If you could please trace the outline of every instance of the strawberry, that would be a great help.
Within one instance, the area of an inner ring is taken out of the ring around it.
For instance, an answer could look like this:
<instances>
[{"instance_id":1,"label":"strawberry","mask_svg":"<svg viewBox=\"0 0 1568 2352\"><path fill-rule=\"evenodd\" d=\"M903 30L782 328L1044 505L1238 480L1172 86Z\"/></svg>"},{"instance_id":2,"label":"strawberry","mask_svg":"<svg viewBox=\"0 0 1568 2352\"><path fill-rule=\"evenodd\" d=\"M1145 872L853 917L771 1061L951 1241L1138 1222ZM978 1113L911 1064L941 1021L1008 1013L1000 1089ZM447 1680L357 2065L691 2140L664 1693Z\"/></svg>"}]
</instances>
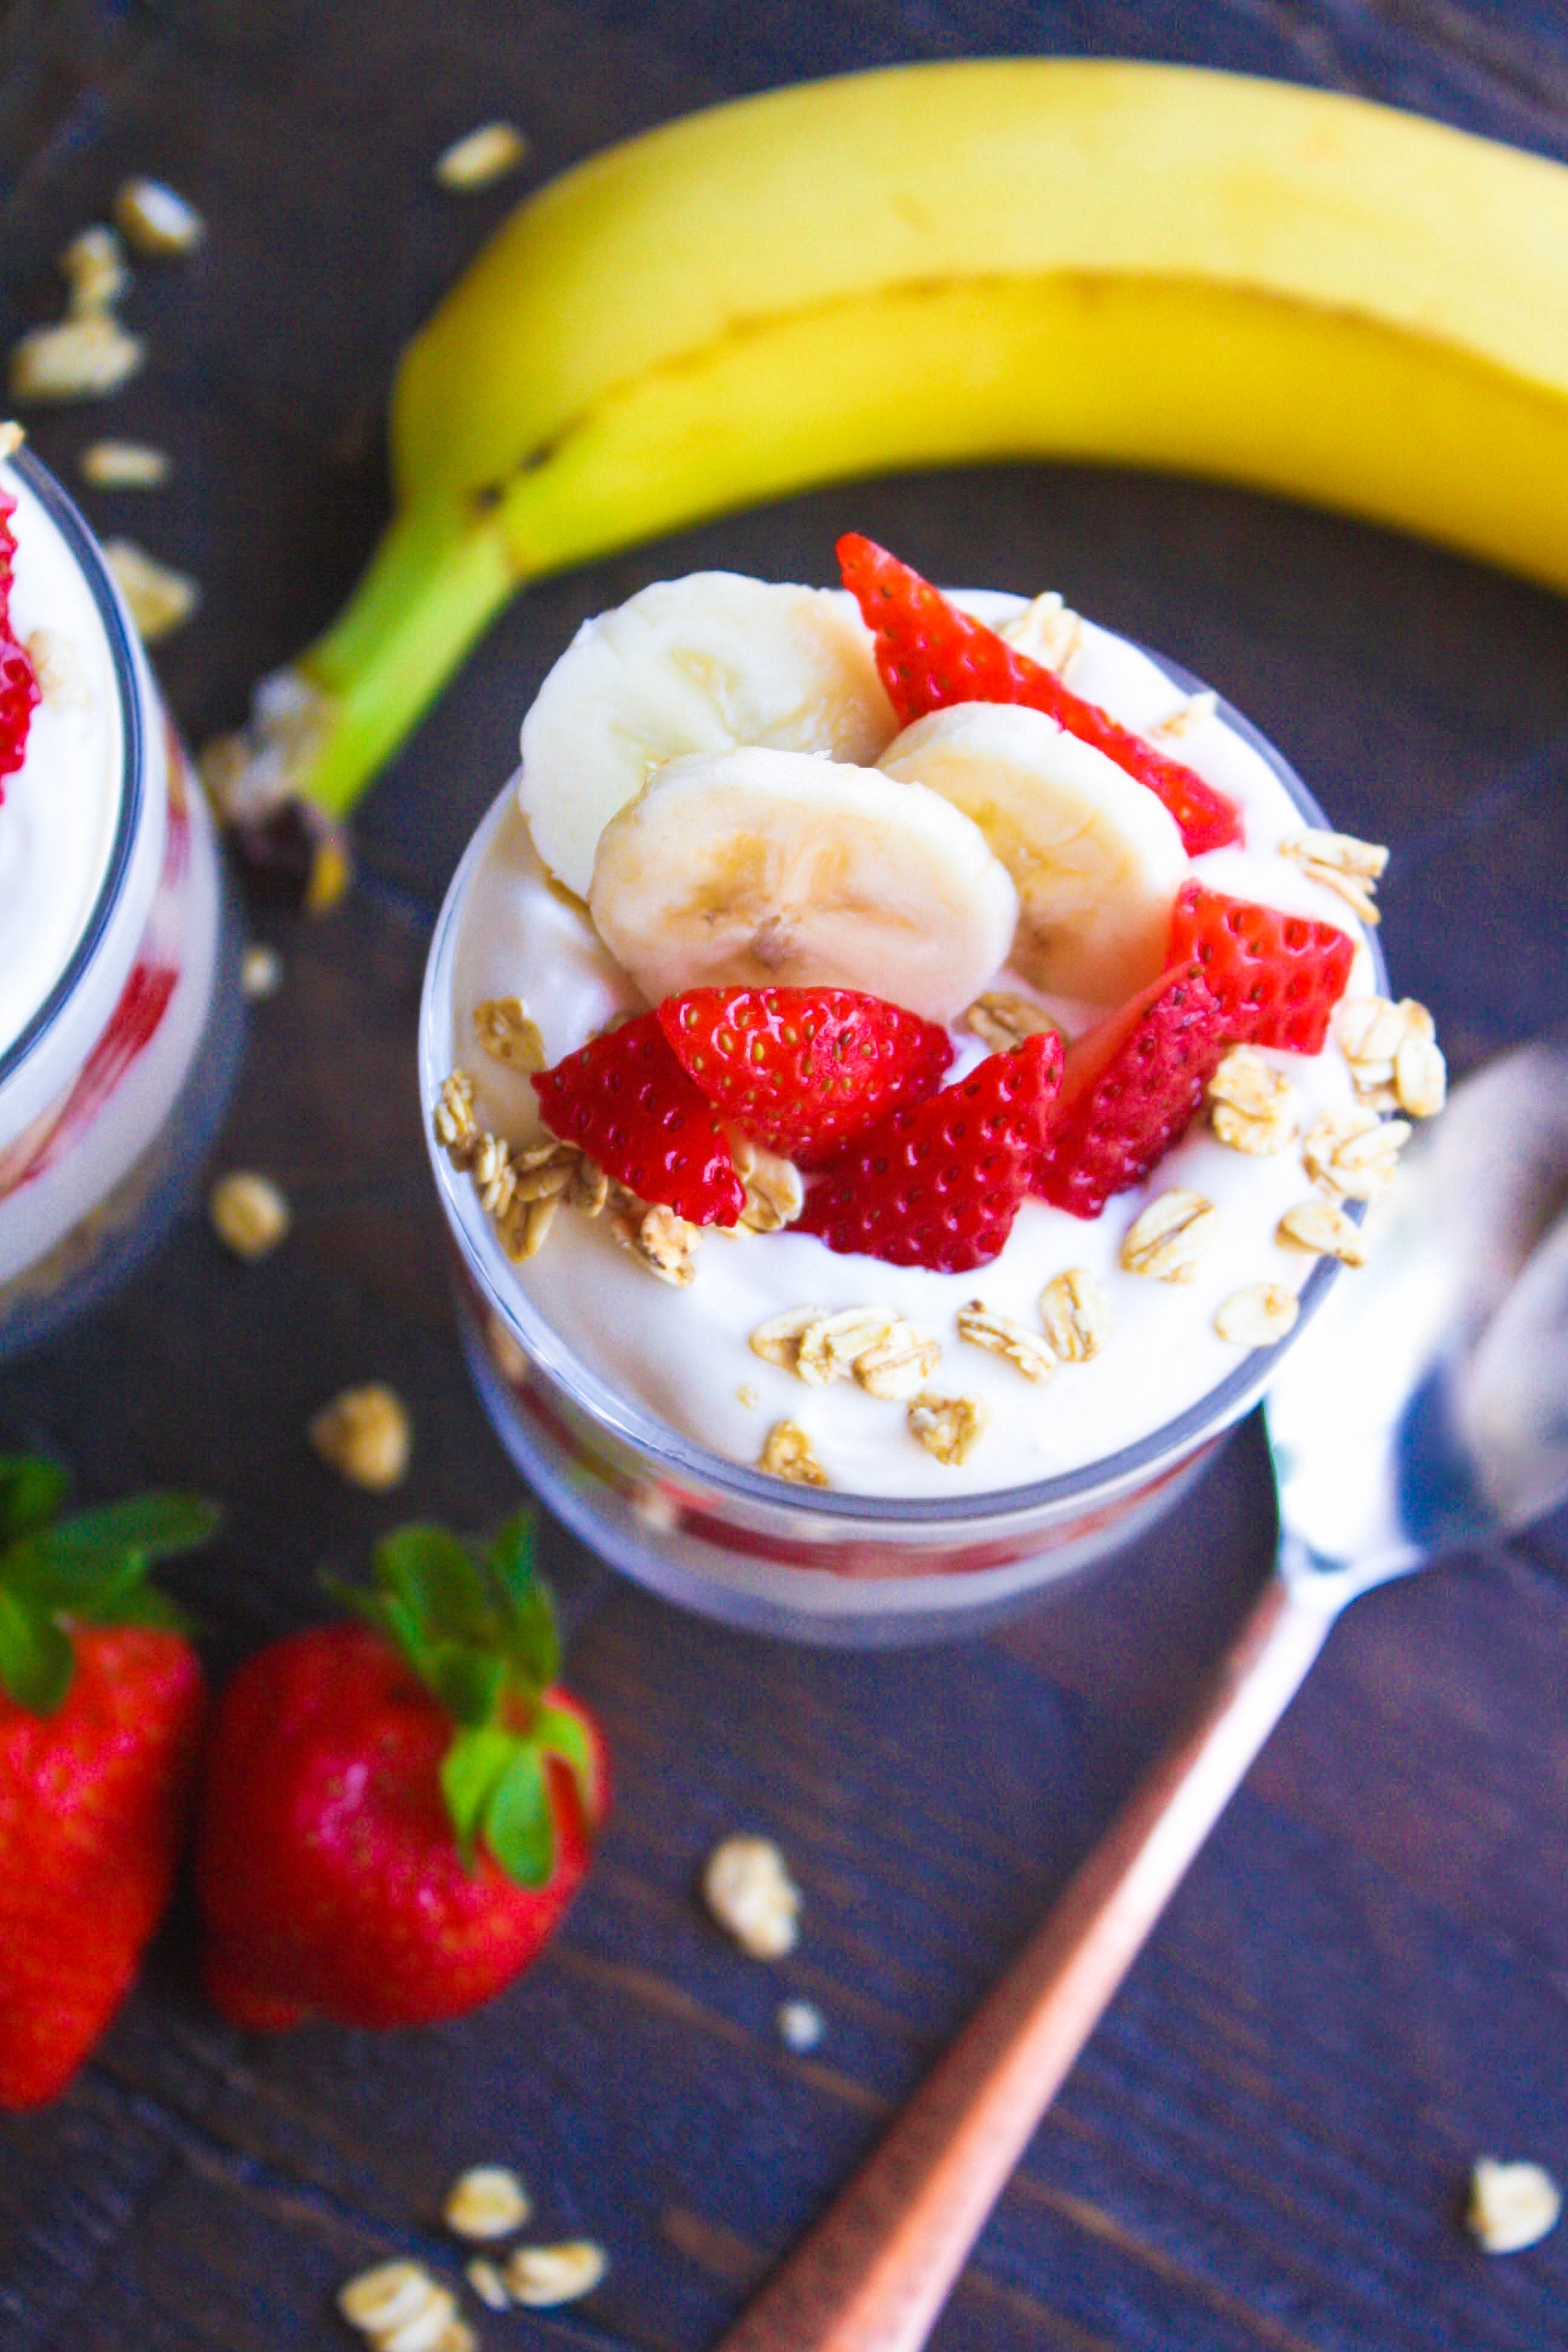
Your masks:
<instances>
[{"instance_id":1,"label":"strawberry","mask_svg":"<svg viewBox=\"0 0 1568 2352\"><path fill-rule=\"evenodd\" d=\"M545 1122L559 1139L578 1145L593 1160L646 1202L667 1204L694 1224L733 1224L744 1205L744 1192L722 1128L711 1104L681 1067L655 1013L648 1012L598 1037L532 1078Z\"/></svg>"},{"instance_id":2,"label":"strawberry","mask_svg":"<svg viewBox=\"0 0 1568 2352\"><path fill-rule=\"evenodd\" d=\"M917 1104L900 1108L837 1160L810 1191L795 1231L816 1234L830 1249L947 1272L967 1271L993 1261L1005 1244L1043 1142L1048 1108L1059 1082L1062 1060L1059 1038L1047 1031L983 1062L965 1078Z\"/></svg>"},{"instance_id":3,"label":"strawberry","mask_svg":"<svg viewBox=\"0 0 1568 2352\"><path fill-rule=\"evenodd\" d=\"M1015 651L999 635L961 611L913 570L860 534L850 533L837 542L842 574L874 636L878 669L902 725L952 703L981 701L1020 704L1044 711L1069 733L1101 751L1160 799L1175 821L1189 856L1241 839L1240 813L1229 800L1189 768L1160 752L1099 707L1072 693L1050 669Z\"/></svg>"},{"instance_id":4,"label":"strawberry","mask_svg":"<svg viewBox=\"0 0 1568 2352\"><path fill-rule=\"evenodd\" d=\"M0 778L16 771L23 764L32 714L41 697L33 659L11 631L9 600L16 544L12 523L16 501L0 492Z\"/></svg>"},{"instance_id":5,"label":"strawberry","mask_svg":"<svg viewBox=\"0 0 1568 2352\"><path fill-rule=\"evenodd\" d=\"M1179 890L1173 911L1167 958L1170 966L1198 962L1207 984L1226 1010L1230 1040L1316 1055L1325 1044L1331 1011L1345 990L1355 951L1352 939L1333 925L1217 892L1191 880Z\"/></svg>"},{"instance_id":6,"label":"strawberry","mask_svg":"<svg viewBox=\"0 0 1568 2352\"><path fill-rule=\"evenodd\" d=\"M952 1055L946 1029L889 1002L861 992L826 987L706 987L667 998L658 1009L660 1025L685 1070L720 1113L773 1149L809 1165L904 1102L922 1099L933 1090Z\"/></svg>"},{"instance_id":7,"label":"strawberry","mask_svg":"<svg viewBox=\"0 0 1568 2352\"><path fill-rule=\"evenodd\" d=\"M56 1465L28 1457L0 1457L0 2109L42 2105L62 2090L91 2051L128 1990L172 1890L205 1706L200 1667L171 1605L142 1580L153 1559L205 1540L216 1526L214 1507L189 1496L151 1494L58 1518L68 1484Z\"/></svg>"},{"instance_id":8,"label":"strawberry","mask_svg":"<svg viewBox=\"0 0 1568 2352\"><path fill-rule=\"evenodd\" d=\"M585 1708L555 1683L559 1655L552 1601L533 1573L531 1522L521 1514L484 1549L427 1525L399 1528L376 1549L374 1591L341 1591L364 1620L316 1626L254 1654L226 1689L216 1710L204 1780L196 1867L208 1991L218 2011L240 2026L279 2030L315 2014L368 2027L415 2024L465 2013L500 1991L545 1945L585 1873L606 1799L607 1766L602 1738Z\"/></svg>"},{"instance_id":9,"label":"strawberry","mask_svg":"<svg viewBox=\"0 0 1568 2352\"><path fill-rule=\"evenodd\" d=\"M1140 1183L1183 1132L1203 1100L1205 1087L1232 1038L1226 1016L1195 965L1168 971L1068 1046L1060 1091L1049 1118L1045 1146L1036 1163L1031 1188L1053 1204L1088 1220L1099 1215L1110 1196Z\"/></svg>"}]
</instances>

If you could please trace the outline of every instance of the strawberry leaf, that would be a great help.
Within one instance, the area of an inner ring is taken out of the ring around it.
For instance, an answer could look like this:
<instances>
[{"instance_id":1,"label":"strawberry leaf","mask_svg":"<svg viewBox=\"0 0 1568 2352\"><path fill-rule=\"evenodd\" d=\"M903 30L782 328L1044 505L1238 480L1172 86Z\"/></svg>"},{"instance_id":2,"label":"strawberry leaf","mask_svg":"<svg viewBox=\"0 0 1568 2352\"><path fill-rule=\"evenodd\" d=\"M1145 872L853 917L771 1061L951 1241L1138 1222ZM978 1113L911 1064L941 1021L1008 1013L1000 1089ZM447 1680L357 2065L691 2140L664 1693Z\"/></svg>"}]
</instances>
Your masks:
<instances>
[{"instance_id":1,"label":"strawberry leaf","mask_svg":"<svg viewBox=\"0 0 1568 2352\"><path fill-rule=\"evenodd\" d=\"M27 1607L0 1586L0 1686L16 1704L32 1713L46 1716L55 1714L67 1697L74 1669L74 1650L68 1635L49 1617Z\"/></svg>"},{"instance_id":2,"label":"strawberry leaf","mask_svg":"<svg viewBox=\"0 0 1568 2352\"><path fill-rule=\"evenodd\" d=\"M486 1726L461 1731L451 1743L440 1768L441 1787L465 1869L471 1873L487 1804L502 1774L508 1769L517 1750L512 1736L497 1727Z\"/></svg>"},{"instance_id":3,"label":"strawberry leaf","mask_svg":"<svg viewBox=\"0 0 1568 2352\"><path fill-rule=\"evenodd\" d=\"M486 1564L505 1595L508 1614L507 1639L508 1656L518 1677L538 1691L554 1682L560 1670L560 1645L554 1606L547 1586L538 1578L534 1565L534 1523L530 1513L521 1511L502 1525L486 1553Z\"/></svg>"},{"instance_id":4,"label":"strawberry leaf","mask_svg":"<svg viewBox=\"0 0 1568 2352\"><path fill-rule=\"evenodd\" d=\"M532 1729L533 1741L542 1754L555 1758L567 1768L575 1781L585 1818L592 1822L597 1810L597 1787L595 1754L585 1727L580 1717L567 1709L547 1705L541 1706Z\"/></svg>"},{"instance_id":5,"label":"strawberry leaf","mask_svg":"<svg viewBox=\"0 0 1568 2352\"><path fill-rule=\"evenodd\" d=\"M507 1769L494 1786L484 1810L482 1832L485 1843L505 1873L522 1886L536 1887L548 1884L554 1864L554 1832L542 1758L535 1745L518 1746Z\"/></svg>"},{"instance_id":6,"label":"strawberry leaf","mask_svg":"<svg viewBox=\"0 0 1568 2352\"><path fill-rule=\"evenodd\" d=\"M0 1455L0 1543L7 1543L47 1524L56 1517L65 1503L70 1488L70 1476L62 1465L43 1457L22 1455Z\"/></svg>"},{"instance_id":7,"label":"strawberry leaf","mask_svg":"<svg viewBox=\"0 0 1568 2352\"><path fill-rule=\"evenodd\" d=\"M478 1650L458 1643L442 1643L426 1652L426 1663L419 1668L423 1679L457 1723L469 1730L489 1725L496 1713L506 1681L506 1660L496 1652Z\"/></svg>"}]
</instances>

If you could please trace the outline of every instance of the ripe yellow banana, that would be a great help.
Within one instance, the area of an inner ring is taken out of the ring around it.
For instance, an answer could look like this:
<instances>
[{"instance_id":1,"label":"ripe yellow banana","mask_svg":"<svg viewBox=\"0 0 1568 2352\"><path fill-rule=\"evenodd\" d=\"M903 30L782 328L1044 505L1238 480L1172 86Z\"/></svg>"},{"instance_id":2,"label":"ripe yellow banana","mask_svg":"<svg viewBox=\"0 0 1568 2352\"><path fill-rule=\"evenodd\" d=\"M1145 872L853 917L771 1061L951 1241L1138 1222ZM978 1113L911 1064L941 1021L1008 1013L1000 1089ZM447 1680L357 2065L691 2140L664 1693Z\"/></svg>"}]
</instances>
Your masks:
<instances>
[{"instance_id":1,"label":"ripe yellow banana","mask_svg":"<svg viewBox=\"0 0 1568 2352\"><path fill-rule=\"evenodd\" d=\"M322 812L346 811L501 604L524 582L720 511L837 478L924 464L1036 454L1142 463L1264 486L1411 530L1568 589L1568 168L1356 99L1196 69L1106 61L1004 60L903 67L787 89L686 118L586 161L523 203L407 348L394 387L390 424L398 511L344 614L284 677L268 773Z\"/></svg>"}]
</instances>

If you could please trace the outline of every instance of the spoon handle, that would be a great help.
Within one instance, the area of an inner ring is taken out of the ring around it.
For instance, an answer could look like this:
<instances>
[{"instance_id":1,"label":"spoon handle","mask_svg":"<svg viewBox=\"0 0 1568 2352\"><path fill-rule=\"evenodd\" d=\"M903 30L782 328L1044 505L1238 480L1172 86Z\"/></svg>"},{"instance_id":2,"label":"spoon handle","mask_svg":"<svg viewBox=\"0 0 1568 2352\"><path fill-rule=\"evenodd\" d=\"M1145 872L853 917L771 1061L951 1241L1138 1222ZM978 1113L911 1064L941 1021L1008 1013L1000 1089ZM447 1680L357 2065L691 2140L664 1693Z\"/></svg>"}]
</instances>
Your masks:
<instances>
[{"instance_id":1,"label":"spoon handle","mask_svg":"<svg viewBox=\"0 0 1568 2352\"><path fill-rule=\"evenodd\" d=\"M1302 1597L1276 1571L1222 1660L1195 1717L1141 1782L1048 1916L893 2123L868 2161L717 2349L721 2352L919 2352L988 2214L1046 2110L1184 1874L1317 1655L1333 1614Z\"/></svg>"}]
</instances>

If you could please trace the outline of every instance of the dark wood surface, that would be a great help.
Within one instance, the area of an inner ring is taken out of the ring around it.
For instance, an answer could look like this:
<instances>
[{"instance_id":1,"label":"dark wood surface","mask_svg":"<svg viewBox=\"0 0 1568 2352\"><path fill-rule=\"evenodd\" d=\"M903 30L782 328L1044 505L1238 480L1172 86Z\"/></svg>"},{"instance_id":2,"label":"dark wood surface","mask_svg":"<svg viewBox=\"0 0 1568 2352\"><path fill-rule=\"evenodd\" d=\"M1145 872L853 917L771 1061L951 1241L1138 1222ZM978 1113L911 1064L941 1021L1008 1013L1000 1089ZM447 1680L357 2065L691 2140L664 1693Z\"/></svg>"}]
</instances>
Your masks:
<instances>
[{"instance_id":1,"label":"dark wood surface","mask_svg":"<svg viewBox=\"0 0 1568 2352\"><path fill-rule=\"evenodd\" d=\"M572 1633L571 1673L609 1728L619 1798L601 1859L557 1946L488 2011L437 2032L239 2036L203 2006L184 1897L126 2010L74 2088L49 2112L0 2122L0 2342L7 2352L275 2352L344 2342L331 2295L353 2267L408 2249L455 2268L434 2220L447 2182L478 2159L517 2162L548 2231L600 2238L613 2268L591 2303L560 2315L475 2315L486 2343L700 2352L816 2212L1041 1910L1176 1716L1270 1555L1273 1511L1260 1434L1249 1425L1156 1535L1007 1631L951 1648L866 1657L746 1640L656 1604L552 1530L547 1554ZM68 1450L89 1495L175 1480L224 1498L226 1538L181 1575L217 1676L264 1638L321 1612L315 1580L404 1515L488 1525L518 1494L458 1360L412 1075L415 1008L431 917L460 845L508 766L520 712L577 621L651 578L706 562L821 581L850 521L941 575L1046 586L1207 677L1278 739L1340 822L1394 845L1384 938L1398 987L1431 1003L1458 1068L1568 1013L1568 605L1511 580L1391 536L1237 491L1122 473L1034 466L880 481L730 520L530 592L502 621L361 812L359 886L326 922L253 910L287 966L283 992L254 1011L247 1066L214 1161L270 1170L296 1203L296 1233L265 1266L227 1260L194 1211L157 1265L108 1314L0 1378L0 1417ZM937 2330L944 2352L1542 2352L1568 2342L1568 2227L1528 2254L1489 2262L1456 2223L1475 2154L1530 2155L1568 2179L1568 1527L1562 1521L1352 1610L1071 2077ZM301 646L347 590L384 511L381 419L394 352L524 183L458 202L431 189L427 166L450 136L499 111L529 128L533 179L638 126L740 90L897 58L1015 49L1193 58L1364 91L1568 157L1568 19L1560 8L1407 0L1049 6L1018 0L809 0L775 11L595 0L14 0L0 26L4 333L58 309L52 256L133 167L164 173L208 215L209 243L191 267L140 271L129 316L152 340L151 369L112 404L39 420L35 446L68 479L80 444L109 428L171 447L178 487L159 499L85 496L90 518L198 573L205 606L157 665L191 739L238 719L253 677ZM774 1969L744 1960L704 1921L692 1887L708 1843L740 1824L778 1836L806 1893L801 1949ZM305 1418L339 1384L374 1376L405 1392L417 1423L412 1475L391 1500L349 1493L306 1450ZM786 2054L773 2019L785 1994L817 2001L828 2032L810 2057Z\"/></svg>"}]
</instances>

